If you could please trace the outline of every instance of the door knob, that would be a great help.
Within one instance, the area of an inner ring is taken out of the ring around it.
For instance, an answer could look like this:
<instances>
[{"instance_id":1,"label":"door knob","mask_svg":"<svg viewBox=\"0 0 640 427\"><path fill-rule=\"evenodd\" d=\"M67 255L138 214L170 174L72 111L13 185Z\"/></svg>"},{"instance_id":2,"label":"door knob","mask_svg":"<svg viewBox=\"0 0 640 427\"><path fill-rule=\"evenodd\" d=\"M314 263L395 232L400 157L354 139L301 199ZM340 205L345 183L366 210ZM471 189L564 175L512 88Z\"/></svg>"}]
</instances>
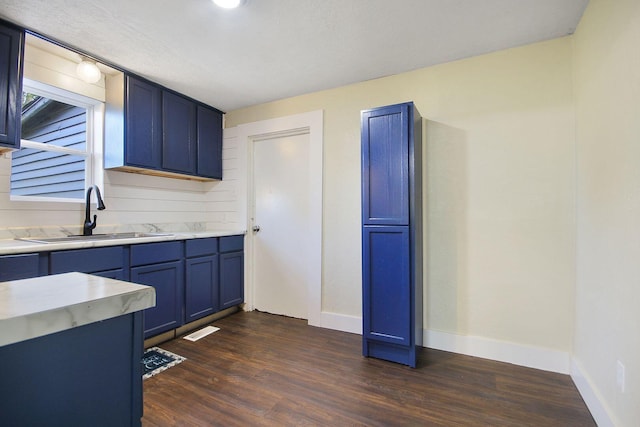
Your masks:
<instances>
[{"instance_id":1,"label":"door knob","mask_svg":"<svg viewBox=\"0 0 640 427\"><path fill-rule=\"evenodd\" d=\"M255 224L252 228L253 232L256 233L260 231L260 226L256 225Z\"/></svg>"}]
</instances>

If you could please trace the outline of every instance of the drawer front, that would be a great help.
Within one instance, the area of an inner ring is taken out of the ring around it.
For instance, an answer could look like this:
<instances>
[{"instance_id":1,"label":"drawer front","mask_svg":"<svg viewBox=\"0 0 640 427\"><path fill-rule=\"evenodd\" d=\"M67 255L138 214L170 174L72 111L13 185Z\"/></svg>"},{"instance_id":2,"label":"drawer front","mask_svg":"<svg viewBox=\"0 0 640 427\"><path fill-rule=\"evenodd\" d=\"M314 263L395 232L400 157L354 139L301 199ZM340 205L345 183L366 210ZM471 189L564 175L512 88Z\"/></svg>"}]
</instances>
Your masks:
<instances>
[{"instance_id":1,"label":"drawer front","mask_svg":"<svg viewBox=\"0 0 640 427\"><path fill-rule=\"evenodd\" d=\"M0 257L0 282L5 281L16 280L35 277L39 276L39 254L21 254L19 255L9 255Z\"/></svg>"},{"instance_id":2,"label":"drawer front","mask_svg":"<svg viewBox=\"0 0 640 427\"><path fill-rule=\"evenodd\" d=\"M220 237L219 246L221 252L234 252L243 250L243 246L244 236L242 235L238 235L234 236L230 236Z\"/></svg>"},{"instance_id":3,"label":"drawer front","mask_svg":"<svg viewBox=\"0 0 640 427\"><path fill-rule=\"evenodd\" d=\"M124 258L123 253L125 249L121 246L116 246L112 247L96 248L51 252L50 256L50 274L56 274L74 271L89 273L109 270L122 269L124 264Z\"/></svg>"},{"instance_id":4,"label":"drawer front","mask_svg":"<svg viewBox=\"0 0 640 427\"><path fill-rule=\"evenodd\" d=\"M182 259L182 241L173 241L171 242L165 242L141 244L131 246L131 266L145 265L158 263L178 260Z\"/></svg>"},{"instance_id":5,"label":"drawer front","mask_svg":"<svg viewBox=\"0 0 640 427\"><path fill-rule=\"evenodd\" d=\"M212 255L218 253L218 238L206 238L187 240L185 250L186 248L186 257L188 258L208 255Z\"/></svg>"}]
</instances>

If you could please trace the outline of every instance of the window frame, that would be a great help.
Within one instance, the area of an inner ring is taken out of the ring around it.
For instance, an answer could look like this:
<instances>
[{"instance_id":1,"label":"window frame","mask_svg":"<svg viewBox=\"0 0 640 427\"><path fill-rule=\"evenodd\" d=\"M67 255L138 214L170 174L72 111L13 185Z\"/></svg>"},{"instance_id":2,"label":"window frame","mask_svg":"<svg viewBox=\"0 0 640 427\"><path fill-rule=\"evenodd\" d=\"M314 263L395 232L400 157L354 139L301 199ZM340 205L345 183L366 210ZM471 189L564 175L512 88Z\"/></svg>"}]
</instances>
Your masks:
<instances>
[{"instance_id":1,"label":"window frame","mask_svg":"<svg viewBox=\"0 0 640 427\"><path fill-rule=\"evenodd\" d=\"M104 198L105 193L104 188L103 159L103 137L105 106L105 102L31 79L23 78L23 92L27 92L53 100L86 109L86 131L85 140L86 150L83 151L21 139L21 148L29 148L51 152L55 152L83 157L85 158L85 192L91 186L98 185ZM78 198L70 198L35 196L13 195L9 189L10 201L39 202L80 203L85 203L84 197Z\"/></svg>"}]
</instances>

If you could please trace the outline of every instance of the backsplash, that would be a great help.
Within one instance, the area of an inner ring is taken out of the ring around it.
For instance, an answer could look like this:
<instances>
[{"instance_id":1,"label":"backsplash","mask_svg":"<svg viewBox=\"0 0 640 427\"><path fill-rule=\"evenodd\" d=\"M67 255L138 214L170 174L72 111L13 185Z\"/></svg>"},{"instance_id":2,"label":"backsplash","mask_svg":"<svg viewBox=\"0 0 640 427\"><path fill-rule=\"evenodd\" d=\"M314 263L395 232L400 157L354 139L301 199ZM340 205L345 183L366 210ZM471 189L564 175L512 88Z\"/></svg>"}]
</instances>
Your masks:
<instances>
[{"instance_id":1,"label":"backsplash","mask_svg":"<svg viewBox=\"0 0 640 427\"><path fill-rule=\"evenodd\" d=\"M97 227L93 230L93 234L104 234L128 232L169 232L173 233L186 232L212 231L218 229L211 223L196 222L192 223L149 223L139 224L111 225L107 224ZM18 227L4 228L0 229L0 239L11 239L29 237L58 237L81 234L81 229L76 225L70 226Z\"/></svg>"},{"instance_id":2,"label":"backsplash","mask_svg":"<svg viewBox=\"0 0 640 427\"><path fill-rule=\"evenodd\" d=\"M106 210L96 211L94 202L91 207L91 215L97 214L97 227L93 233L104 233L138 231L145 232L217 231L246 229L246 213L243 188L246 179L240 169L240 151L235 137L225 130L223 146L223 181L201 182L150 176L114 171L105 171L103 193ZM56 237L81 234L85 213L84 203L67 203L11 201L9 191L11 165L10 154L0 156L0 239L12 239L18 237Z\"/></svg>"}]
</instances>

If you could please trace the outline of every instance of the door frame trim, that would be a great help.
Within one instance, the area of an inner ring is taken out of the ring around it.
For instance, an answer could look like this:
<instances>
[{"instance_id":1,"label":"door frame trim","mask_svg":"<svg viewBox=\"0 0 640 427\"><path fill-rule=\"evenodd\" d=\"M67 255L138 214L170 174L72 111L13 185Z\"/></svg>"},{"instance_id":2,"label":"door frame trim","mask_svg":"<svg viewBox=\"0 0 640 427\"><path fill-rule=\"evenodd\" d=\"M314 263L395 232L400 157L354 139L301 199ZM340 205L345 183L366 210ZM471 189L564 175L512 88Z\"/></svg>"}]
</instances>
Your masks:
<instances>
[{"instance_id":1,"label":"door frame trim","mask_svg":"<svg viewBox=\"0 0 640 427\"><path fill-rule=\"evenodd\" d=\"M240 200L246 200L240 217L246 219L245 260L245 309L251 311L255 309L255 281L253 267L254 236L252 230L254 223L253 216L255 200L254 191L253 149L256 141L280 137L309 134L309 170L310 174L309 189L309 219L311 226L308 231L309 245L309 257L307 300L308 325L322 326L322 241L323 197L323 109L315 111L239 125L237 129L240 152L240 167L246 169L239 174L247 178L239 196Z\"/></svg>"}]
</instances>

